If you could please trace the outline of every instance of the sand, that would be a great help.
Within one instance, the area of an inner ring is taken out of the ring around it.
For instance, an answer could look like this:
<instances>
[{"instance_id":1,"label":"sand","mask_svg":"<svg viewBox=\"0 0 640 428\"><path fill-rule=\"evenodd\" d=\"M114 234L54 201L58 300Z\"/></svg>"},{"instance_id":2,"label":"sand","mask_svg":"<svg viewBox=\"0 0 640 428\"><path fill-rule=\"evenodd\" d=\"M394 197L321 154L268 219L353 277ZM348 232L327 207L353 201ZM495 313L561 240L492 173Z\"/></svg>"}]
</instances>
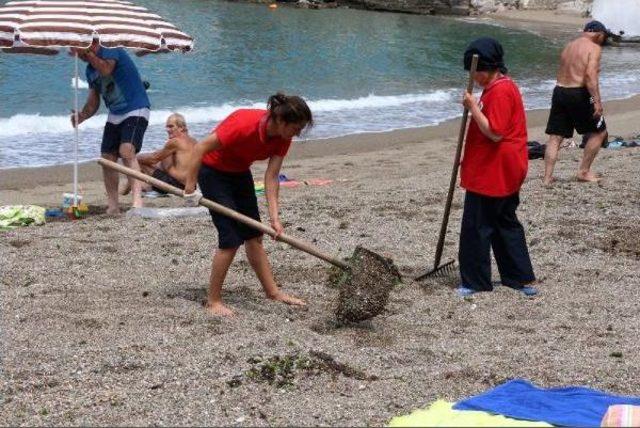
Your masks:
<instances>
[{"instance_id":1,"label":"sand","mask_svg":"<svg viewBox=\"0 0 640 428\"><path fill-rule=\"evenodd\" d=\"M577 31L583 28L584 24L593 18L585 17L578 13L567 10L517 10L507 10L497 13L488 15L488 17L499 21L508 22L510 26L520 23L526 25L539 28L545 31L552 28L566 28Z\"/></svg>"},{"instance_id":2,"label":"sand","mask_svg":"<svg viewBox=\"0 0 640 428\"><path fill-rule=\"evenodd\" d=\"M82 193L96 212L80 222L59 221L4 233L0 238L2 326L2 367L0 420L6 425L379 425L439 398L458 400L513 378L525 378L543 386L584 385L620 394L640 395L640 316L638 295L640 254L638 214L640 148L603 150L594 167L605 176L599 185L580 184L573 179L581 149L564 149L557 169L559 180L551 190L541 187L542 161L531 161L529 175L521 193L519 216L525 228L541 294L531 299L504 287L466 300L455 296L456 276L418 284L409 279L432 264L459 123L454 121L435 127L296 144L282 171L294 179L327 178L335 180L326 186L304 186L281 189L282 217L288 232L340 257L349 257L358 244L392 258L406 280L392 290L386 311L372 320L337 328L329 321L339 292L331 286L329 265L283 244L265 240L275 274L283 289L308 301L308 307L299 310L266 299L243 254L232 264L223 293L227 303L240 313L236 319L211 318L202 309L216 234L208 218L150 220L100 215L105 202L99 168L93 163L81 166ZM71 167L0 171L0 204L57 205L70 187ZM640 133L640 97L605 104L610 133L627 137ZM460 190L455 196L444 260L456 256L462 197ZM529 112L530 139L544 140L545 111ZM179 198L149 199L148 206L181 206ZM263 163L253 168L257 179L264 171ZM265 219L264 197L258 198Z\"/></svg>"}]
</instances>

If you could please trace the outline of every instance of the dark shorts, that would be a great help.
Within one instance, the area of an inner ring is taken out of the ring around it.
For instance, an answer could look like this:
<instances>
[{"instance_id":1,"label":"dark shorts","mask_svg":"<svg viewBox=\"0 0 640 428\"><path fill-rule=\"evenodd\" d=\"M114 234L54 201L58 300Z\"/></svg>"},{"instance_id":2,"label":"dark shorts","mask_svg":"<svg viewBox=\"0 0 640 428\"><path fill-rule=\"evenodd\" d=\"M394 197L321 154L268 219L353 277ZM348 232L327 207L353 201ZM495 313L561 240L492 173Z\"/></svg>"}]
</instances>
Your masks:
<instances>
[{"instance_id":1,"label":"dark shorts","mask_svg":"<svg viewBox=\"0 0 640 428\"><path fill-rule=\"evenodd\" d=\"M580 135L591 133L601 132L607 129L604 117L594 118L594 107L592 97L586 88L567 88L556 86L553 92L552 100L552 104L546 130L546 134L551 135L557 135L566 138L571 138L575 129Z\"/></svg>"},{"instance_id":2,"label":"dark shorts","mask_svg":"<svg viewBox=\"0 0 640 428\"><path fill-rule=\"evenodd\" d=\"M133 145L137 154L141 149L144 135L148 125L148 121L144 117L136 116L132 116L117 125L107 122L104 129L101 149L101 153L112 154L118 154L120 145L124 143L129 143Z\"/></svg>"},{"instance_id":3,"label":"dark shorts","mask_svg":"<svg viewBox=\"0 0 640 428\"><path fill-rule=\"evenodd\" d=\"M248 171L237 173L223 172L203 165L200 170L198 180L201 191L204 197L254 219L260 222L260 218L252 173ZM238 248L247 240L262 236L262 232L249 227L226 216L218 214L210 210L211 217L218 232L220 249Z\"/></svg>"},{"instance_id":4,"label":"dark shorts","mask_svg":"<svg viewBox=\"0 0 640 428\"><path fill-rule=\"evenodd\" d=\"M151 176L155 178L175 187L180 188L178 189L184 190L184 184L179 181L163 170L159 169L155 169ZM167 192L152 185L152 189L159 193L163 194L167 194Z\"/></svg>"}]
</instances>

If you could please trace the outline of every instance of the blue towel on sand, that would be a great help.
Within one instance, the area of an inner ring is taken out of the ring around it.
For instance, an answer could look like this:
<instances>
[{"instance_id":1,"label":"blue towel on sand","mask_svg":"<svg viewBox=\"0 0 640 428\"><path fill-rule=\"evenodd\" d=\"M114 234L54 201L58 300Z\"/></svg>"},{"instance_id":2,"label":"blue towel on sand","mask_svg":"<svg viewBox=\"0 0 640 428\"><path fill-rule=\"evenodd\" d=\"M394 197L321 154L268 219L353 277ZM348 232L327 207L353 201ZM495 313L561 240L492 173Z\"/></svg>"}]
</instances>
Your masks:
<instances>
[{"instance_id":1,"label":"blue towel on sand","mask_svg":"<svg viewBox=\"0 0 640 428\"><path fill-rule=\"evenodd\" d=\"M478 410L498 414L517 419L540 421L562 426L599 427L602 419L610 405L621 404L640 405L640 398L617 396L584 387L569 387L542 389L524 380L512 380L480 395L458 402L453 408L457 410Z\"/></svg>"}]
</instances>

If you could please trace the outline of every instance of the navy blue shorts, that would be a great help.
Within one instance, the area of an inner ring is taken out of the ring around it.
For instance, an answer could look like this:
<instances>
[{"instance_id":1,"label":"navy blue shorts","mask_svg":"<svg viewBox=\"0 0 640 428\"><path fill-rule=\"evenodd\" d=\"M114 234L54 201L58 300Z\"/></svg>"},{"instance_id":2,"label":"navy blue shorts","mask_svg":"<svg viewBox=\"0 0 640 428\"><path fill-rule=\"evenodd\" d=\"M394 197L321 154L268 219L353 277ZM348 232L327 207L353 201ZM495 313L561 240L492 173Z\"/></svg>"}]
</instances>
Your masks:
<instances>
[{"instance_id":1,"label":"navy blue shorts","mask_svg":"<svg viewBox=\"0 0 640 428\"><path fill-rule=\"evenodd\" d=\"M144 135L148 125L148 121L143 117L137 116L133 116L126 119L117 125L107 122L104 129L101 149L101 153L110 154L118 154L120 145L124 143L129 143L133 145L137 154L141 149Z\"/></svg>"},{"instance_id":2,"label":"navy blue shorts","mask_svg":"<svg viewBox=\"0 0 640 428\"><path fill-rule=\"evenodd\" d=\"M224 172L202 165L199 174L198 181L203 197L250 217L257 221L261 221L258 207L253 178L250 170L239 173ZM262 236L262 232L238 222L226 216L218 214L210 210L211 217L218 232L219 244L220 249L238 248L247 240Z\"/></svg>"}]
</instances>

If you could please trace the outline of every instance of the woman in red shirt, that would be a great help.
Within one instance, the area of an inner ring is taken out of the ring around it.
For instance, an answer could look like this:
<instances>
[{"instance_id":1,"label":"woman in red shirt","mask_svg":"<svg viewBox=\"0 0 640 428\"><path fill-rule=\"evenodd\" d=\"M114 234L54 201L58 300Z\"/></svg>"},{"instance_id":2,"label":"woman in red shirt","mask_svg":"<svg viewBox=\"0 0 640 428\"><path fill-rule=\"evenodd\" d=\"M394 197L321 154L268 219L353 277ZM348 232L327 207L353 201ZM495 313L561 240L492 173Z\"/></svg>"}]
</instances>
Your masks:
<instances>
[{"instance_id":1,"label":"woman in red shirt","mask_svg":"<svg viewBox=\"0 0 640 428\"><path fill-rule=\"evenodd\" d=\"M190 173L185 184L185 198L194 194L197 180L204 197L260 221L260 218L250 166L254 161L269 159L264 180L271 227L279 234L284 231L280 221L278 199L280 170L293 138L313 124L312 113L304 100L297 96L289 96L279 93L268 98L267 110L257 109L243 109L235 111L222 121L210 135L194 147ZM212 314L231 317L235 313L223 303L221 293L224 280L229 267L239 247L244 244L247 258L260 281L268 298L293 305L306 305L303 301L281 291L275 281L262 241L262 233L227 217L210 211L213 221L218 232L219 242L218 248L213 257L209 288L207 309Z\"/></svg>"},{"instance_id":2,"label":"woman in red shirt","mask_svg":"<svg viewBox=\"0 0 640 428\"><path fill-rule=\"evenodd\" d=\"M528 295L537 294L535 288L528 286L535 278L525 238L524 230L516 215L516 210L519 204L519 192L527 174L528 164L526 116L521 95L517 85L506 75L507 71L503 59L503 49L499 42L490 38L480 38L470 44L464 55L465 70L469 70L473 54L479 54L478 70L474 75L474 81L484 89L479 101L473 95L465 93L463 103L472 116L467 135L464 155L461 164L461 185L466 191L459 247L459 258L462 283L457 292L464 297L480 291L492 291L490 250L493 249L502 284L521 291Z\"/></svg>"}]
</instances>

